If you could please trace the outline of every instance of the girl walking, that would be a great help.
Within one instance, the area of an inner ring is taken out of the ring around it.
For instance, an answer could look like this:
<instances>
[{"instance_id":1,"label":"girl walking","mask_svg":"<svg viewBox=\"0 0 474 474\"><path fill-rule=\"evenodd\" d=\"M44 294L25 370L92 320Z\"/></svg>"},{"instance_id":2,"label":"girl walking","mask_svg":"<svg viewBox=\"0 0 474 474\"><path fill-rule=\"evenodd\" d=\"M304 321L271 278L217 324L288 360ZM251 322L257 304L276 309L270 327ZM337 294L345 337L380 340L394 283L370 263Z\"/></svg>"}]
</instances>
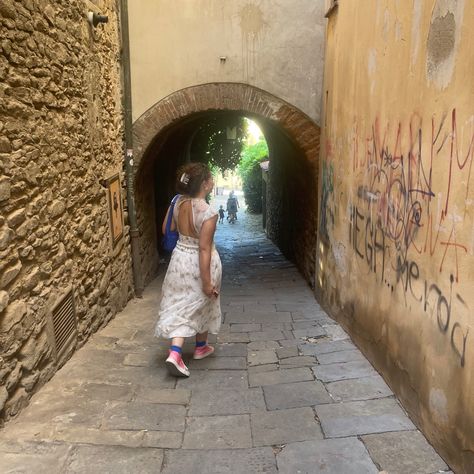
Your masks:
<instances>
[{"instance_id":1,"label":"girl walking","mask_svg":"<svg viewBox=\"0 0 474 474\"><path fill-rule=\"evenodd\" d=\"M181 195L177 200L174 207L171 229L179 231L179 240L173 252L163 284L159 316L155 331L155 336L171 339L170 349L166 364L172 375L189 377L190 373L182 359L182 348L186 337L196 336L196 344L193 359L202 359L212 354L215 349L207 343L208 333L217 334L221 325L220 292L222 271L221 260L213 242L217 219L217 213L207 203L205 198L213 188L214 184L211 172L204 163L189 163L179 170L176 189ZM170 210L169 208L163 223L163 234Z\"/></svg>"}]
</instances>

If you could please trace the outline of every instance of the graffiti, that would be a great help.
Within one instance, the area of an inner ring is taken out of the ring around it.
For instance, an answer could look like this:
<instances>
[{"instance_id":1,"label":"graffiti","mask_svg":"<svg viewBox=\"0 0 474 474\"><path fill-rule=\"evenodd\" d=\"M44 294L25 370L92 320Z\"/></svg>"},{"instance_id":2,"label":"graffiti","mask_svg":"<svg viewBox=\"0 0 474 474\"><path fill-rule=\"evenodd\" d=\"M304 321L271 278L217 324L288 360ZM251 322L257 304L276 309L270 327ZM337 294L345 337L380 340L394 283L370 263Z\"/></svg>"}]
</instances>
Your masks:
<instances>
[{"instance_id":1,"label":"graffiti","mask_svg":"<svg viewBox=\"0 0 474 474\"><path fill-rule=\"evenodd\" d=\"M450 122L445 114L437 124L436 118L432 118L429 154L424 152L423 145L423 131L421 117L415 114L405 128L399 122L392 133L389 123L383 129L377 119L373 125L369 137L365 139L365 146L361 157L357 125L354 129L355 133L352 149L352 167L355 172L361 171L363 183L358 189L358 197L363 201L370 214L375 217L387 240L393 244L398 253L406 259L410 248L419 254L428 253L432 256L440 249L443 255L439 268L440 274L445 268L446 257L450 252L454 256L456 281L459 281L459 253L467 253L467 244L459 241L456 232L456 209L452 209L451 203L452 185L455 172L461 173L466 188L463 217L466 218L474 149L474 131L470 130L464 151L459 144L455 109L452 110ZM434 189L434 164L449 164L442 189ZM446 240L439 239L440 229L450 227L450 237ZM435 199L440 199L437 194L446 196L442 203L438 202L438 213L434 212Z\"/></svg>"},{"instance_id":2,"label":"graffiti","mask_svg":"<svg viewBox=\"0 0 474 474\"><path fill-rule=\"evenodd\" d=\"M455 312L459 316L464 312L469 315L468 307L462 297L457 292L453 300L453 291L454 275L449 276L450 285L449 290L446 294L436 283L429 283L426 279L419 285L418 292L415 288L418 281L422 282L420 271L417 263L413 261L408 262L399 260L399 266L397 269L397 283L401 282L404 295L410 294L413 299L421 304L424 312L428 314L431 318L436 319L437 325L441 333L450 336L451 347L459 359L461 367L464 367L465 359L466 345L469 329L463 330L461 325L458 321L451 325Z\"/></svg>"},{"instance_id":3,"label":"graffiti","mask_svg":"<svg viewBox=\"0 0 474 474\"><path fill-rule=\"evenodd\" d=\"M363 213L360 212L357 206L353 206L350 211L349 228L349 240L353 249L358 257L366 261L368 267L373 273L378 274L381 282L385 282L385 260L386 250L385 235L382 228L378 222L374 222L370 216L366 217Z\"/></svg>"},{"instance_id":4,"label":"graffiti","mask_svg":"<svg viewBox=\"0 0 474 474\"><path fill-rule=\"evenodd\" d=\"M352 169L357 182L348 209L348 238L355 261L360 269L370 274L396 298L395 293L402 296L406 309L417 308L433 322L463 368L465 364L469 330L466 322L472 312L460 294L457 286L465 275L460 270L460 262L473 252L473 200L471 182L474 153L474 119L468 120L462 128L458 124L456 108L448 114L433 118L425 125L420 115L414 113L407 123L398 122L394 125L375 120L365 136L356 122L350 139ZM323 203L327 208L327 200L332 198L333 187L328 186L335 179L323 165Z\"/></svg>"},{"instance_id":5,"label":"graffiti","mask_svg":"<svg viewBox=\"0 0 474 474\"><path fill-rule=\"evenodd\" d=\"M322 194L320 212L320 231L323 238L327 241L329 241L329 234L328 225L334 226L334 213L331 206L333 200L331 199L334 191L334 172L332 163L325 162L324 160L322 170Z\"/></svg>"},{"instance_id":6,"label":"graffiti","mask_svg":"<svg viewBox=\"0 0 474 474\"><path fill-rule=\"evenodd\" d=\"M457 292L453 299L455 279L454 275L450 275L449 280L450 284L449 291L443 291L438 284L430 282L422 277L422 273L417 262L407 259L403 254L398 254L394 263L389 264L388 270L393 270L395 277L394 281L390 282L390 277L387 273L387 264L390 260L390 247L387 243L384 231L379 221L375 221L356 206L351 206L349 222L349 241L357 259L365 264L370 273L375 274L378 282L389 288L392 293L398 288L400 288L404 298L405 307L412 307L412 301L419 304L423 311L435 321L440 332L450 338L451 347L459 360L460 366L464 367L465 361L466 345L469 329L464 330L460 322L453 322L455 314L461 319L463 314L469 315L468 306Z\"/></svg>"}]
</instances>

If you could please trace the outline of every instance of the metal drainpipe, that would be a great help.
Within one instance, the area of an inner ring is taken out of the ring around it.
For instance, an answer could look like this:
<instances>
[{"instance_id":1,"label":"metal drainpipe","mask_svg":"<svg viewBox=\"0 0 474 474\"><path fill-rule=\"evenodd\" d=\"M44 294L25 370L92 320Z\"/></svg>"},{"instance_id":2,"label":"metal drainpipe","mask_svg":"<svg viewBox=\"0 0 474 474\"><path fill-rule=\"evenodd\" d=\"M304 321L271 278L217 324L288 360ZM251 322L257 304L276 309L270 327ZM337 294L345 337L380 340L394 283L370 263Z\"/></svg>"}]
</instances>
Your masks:
<instances>
[{"instance_id":1,"label":"metal drainpipe","mask_svg":"<svg viewBox=\"0 0 474 474\"><path fill-rule=\"evenodd\" d=\"M123 80L124 133L125 137L125 168L127 192L127 197L128 219L130 227L130 232L133 276L136 297L142 297L143 291L143 281L140 264L139 230L138 230L135 204L134 187L133 146L131 84L130 58L129 39L128 8L128 0L120 0L121 42L121 56Z\"/></svg>"}]
</instances>

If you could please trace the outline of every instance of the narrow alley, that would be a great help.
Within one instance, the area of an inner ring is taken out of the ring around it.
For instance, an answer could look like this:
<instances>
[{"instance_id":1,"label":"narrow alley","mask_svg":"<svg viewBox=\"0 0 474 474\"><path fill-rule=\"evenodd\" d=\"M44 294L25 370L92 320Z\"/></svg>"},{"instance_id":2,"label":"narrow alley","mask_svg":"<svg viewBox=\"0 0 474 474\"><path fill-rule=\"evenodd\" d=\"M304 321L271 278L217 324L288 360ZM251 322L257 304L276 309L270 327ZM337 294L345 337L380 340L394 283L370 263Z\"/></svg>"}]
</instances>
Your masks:
<instances>
[{"instance_id":1,"label":"narrow alley","mask_svg":"<svg viewBox=\"0 0 474 474\"><path fill-rule=\"evenodd\" d=\"M0 433L0 473L177 473L251 473L256 472L357 474L385 472L392 474L448 472L448 468L409 419L390 389L341 328L317 305L311 290L295 268L265 236L261 229L261 216L250 216L240 211L237 224L219 224L216 239L224 267L222 306L225 314L224 325L217 339L215 356L201 361L190 361L191 378L178 380L169 376L163 366L168 342L155 339L153 335L163 273L146 288L143 299L134 299L106 327L94 334L32 399L30 405ZM187 346L187 359L193 346Z\"/></svg>"}]
</instances>

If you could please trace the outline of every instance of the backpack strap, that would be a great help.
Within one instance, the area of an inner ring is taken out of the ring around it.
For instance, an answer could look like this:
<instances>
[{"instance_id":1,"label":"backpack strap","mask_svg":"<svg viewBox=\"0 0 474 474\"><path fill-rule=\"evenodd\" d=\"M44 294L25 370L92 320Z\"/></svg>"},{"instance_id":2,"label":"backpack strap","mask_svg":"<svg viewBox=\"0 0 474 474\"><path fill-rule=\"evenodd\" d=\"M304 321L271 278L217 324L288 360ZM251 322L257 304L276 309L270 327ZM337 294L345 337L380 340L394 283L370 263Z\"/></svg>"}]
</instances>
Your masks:
<instances>
[{"instance_id":1,"label":"backpack strap","mask_svg":"<svg viewBox=\"0 0 474 474\"><path fill-rule=\"evenodd\" d=\"M173 219L174 207L176 202L180 196L180 194L177 194L172 200L170 205L168 217L166 225L166 231L167 233L170 232L172 217Z\"/></svg>"}]
</instances>

